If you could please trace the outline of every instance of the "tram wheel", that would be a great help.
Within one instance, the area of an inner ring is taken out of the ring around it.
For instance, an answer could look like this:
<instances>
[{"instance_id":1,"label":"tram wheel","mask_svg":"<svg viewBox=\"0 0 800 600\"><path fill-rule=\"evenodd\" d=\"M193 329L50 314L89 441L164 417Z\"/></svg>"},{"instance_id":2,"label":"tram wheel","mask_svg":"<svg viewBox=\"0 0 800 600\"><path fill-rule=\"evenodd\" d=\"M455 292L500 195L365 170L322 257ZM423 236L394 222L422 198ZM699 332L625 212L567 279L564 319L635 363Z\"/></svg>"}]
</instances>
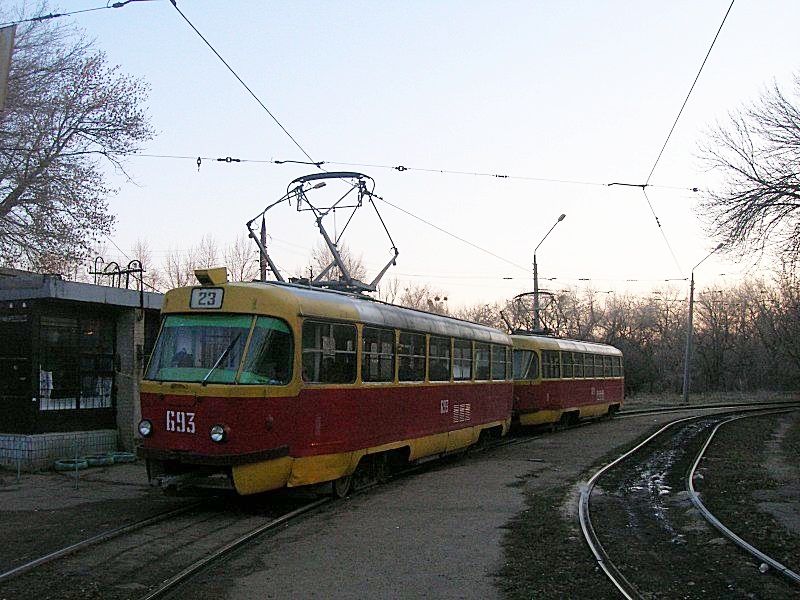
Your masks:
<instances>
[{"instance_id":1,"label":"tram wheel","mask_svg":"<svg viewBox=\"0 0 800 600\"><path fill-rule=\"evenodd\" d=\"M340 499L345 497L352 491L353 479L352 475L347 475L337 479L332 482L332 494L335 498Z\"/></svg>"}]
</instances>

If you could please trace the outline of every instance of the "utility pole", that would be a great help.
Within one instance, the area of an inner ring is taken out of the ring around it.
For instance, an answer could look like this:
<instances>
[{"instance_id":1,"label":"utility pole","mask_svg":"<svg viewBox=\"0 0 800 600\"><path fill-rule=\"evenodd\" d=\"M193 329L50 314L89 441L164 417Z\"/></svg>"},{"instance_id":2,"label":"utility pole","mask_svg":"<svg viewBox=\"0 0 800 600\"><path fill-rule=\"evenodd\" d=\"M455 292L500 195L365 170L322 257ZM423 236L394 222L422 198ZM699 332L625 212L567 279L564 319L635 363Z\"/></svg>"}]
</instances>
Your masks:
<instances>
[{"instance_id":1,"label":"utility pole","mask_svg":"<svg viewBox=\"0 0 800 600\"><path fill-rule=\"evenodd\" d=\"M691 272L689 301L687 327L687 336L685 352L683 382L683 389L682 404L688 404L688 399L690 384L690 368L693 338L693 305L694 283L694 270L698 268L703 262L716 252L723 247L724 243L720 243L707 255L698 263L694 266Z\"/></svg>"}]
</instances>

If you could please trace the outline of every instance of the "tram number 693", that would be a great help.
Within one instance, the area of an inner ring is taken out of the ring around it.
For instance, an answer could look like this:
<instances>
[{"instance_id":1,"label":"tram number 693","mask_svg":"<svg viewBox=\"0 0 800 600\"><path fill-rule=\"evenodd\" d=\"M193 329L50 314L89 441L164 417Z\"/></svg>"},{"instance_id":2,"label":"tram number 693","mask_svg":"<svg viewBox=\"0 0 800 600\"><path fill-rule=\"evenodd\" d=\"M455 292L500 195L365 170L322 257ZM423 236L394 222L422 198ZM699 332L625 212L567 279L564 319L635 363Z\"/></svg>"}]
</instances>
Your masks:
<instances>
[{"instance_id":1,"label":"tram number 693","mask_svg":"<svg viewBox=\"0 0 800 600\"><path fill-rule=\"evenodd\" d=\"M195 413L189 412L166 410L166 430L169 432L173 432L195 434L195 425L194 421Z\"/></svg>"}]
</instances>

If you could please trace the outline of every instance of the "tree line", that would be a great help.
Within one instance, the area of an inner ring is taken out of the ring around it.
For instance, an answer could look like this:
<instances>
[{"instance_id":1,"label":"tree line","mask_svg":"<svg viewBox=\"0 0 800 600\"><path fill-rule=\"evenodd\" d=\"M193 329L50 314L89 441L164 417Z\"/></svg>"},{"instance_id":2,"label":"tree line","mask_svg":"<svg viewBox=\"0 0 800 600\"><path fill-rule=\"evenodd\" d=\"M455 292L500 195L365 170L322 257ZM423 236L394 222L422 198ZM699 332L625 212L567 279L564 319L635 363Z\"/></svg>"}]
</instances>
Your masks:
<instances>
[{"instance_id":1,"label":"tree line","mask_svg":"<svg viewBox=\"0 0 800 600\"><path fill-rule=\"evenodd\" d=\"M768 390L800 390L800 282L794 269L784 268L769 279L752 279L721 289L701 289L694 295L694 346L690 372L693 393ZM599 292L590 288L563 290L541 298L540 320L548 335L610 344L620 349L625 355L627 393L680 393L682 389L685 347L688 327L688 301L685 290L667 286L644 296ZM227 247L219 248L211 235L205 235L198 244L183 252L168 251L160 267L152 257L145 241L138 241L134 250L145 268L145 281L162 289L193 284L193 269L225 264L233 281L247 281L258 278L257 249L244 235ZM404 306L477 322L506 331L533 329L533 300L530 294L492 304L482 303L451 308L447 293L429 284L407 285L389 276L378 289L378 299ZM294 276L318 272L331 261L326 249L320 245L312 251L308 264ZM344 247L341 252L352 273L362 277L365 271L361 259Z\"/></svg>"}]
</instances>

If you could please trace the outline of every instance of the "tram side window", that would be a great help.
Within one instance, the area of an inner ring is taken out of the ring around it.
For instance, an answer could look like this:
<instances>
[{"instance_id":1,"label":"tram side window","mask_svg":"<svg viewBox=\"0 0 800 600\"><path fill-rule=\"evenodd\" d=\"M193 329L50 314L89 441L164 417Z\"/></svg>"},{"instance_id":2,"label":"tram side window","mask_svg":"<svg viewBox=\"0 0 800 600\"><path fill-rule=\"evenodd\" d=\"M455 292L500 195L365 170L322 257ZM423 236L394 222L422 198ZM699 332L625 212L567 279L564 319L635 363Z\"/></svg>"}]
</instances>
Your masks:
<instances>
[{"instance_id":1,"label":"tram side window","mask_svg":"<svg viewBox=\"0 0 800 600\"><path fill-rule=\"evenodd\" d=\"M538 364L538 356L535 352L528 350L513 350L513 380L532 380L537 378L539 369Z\"/></svg>"},{"instance_id":2,"label":"tram side window","mask_svg":"<svg viewBox=\"0 0 800 600\"><path fill-rule=\"evenodd\" d=\"M356 326L306 321L303 326L303 380L307 382L320 383L354 383L356 373Z\"/></svg>"},{"instance_id":3,"label":"tram side window","mask_svg":"<svg viewBox=\"0 0 800 600\"><path fill-rule=\"evenodd\" d=\"M513 377L512 350L512 349L506 346L505 351L505 366L506 364L505 373L505 379L510 381Z\"/></svg>"},{"instance_id":4,"label":"tram side window","mask_svg":"<svg viewBox=\"0 0 800 600\"><path fill-rule=\"evenodd\" d=\"M476 379L481 380L490 380L490 345L483 343L476 343L475 346L476 370Z\"/></svg>"},{"instance_id":5,"label":"tram side window","mask_svg":"<svg viewBox=\"0 0 800 600\"><path fill-rule=\"evenodd\" d=\"M291 380L294 351L292 333L287 323L280 319L263 316L259 316L256 321L240 378L240 384L251 384L286 385Z\"/></svg>"},{"instance_id":6,"label":"tram side window","mask_svg":"<svg viewBox=\"0 0 800 600\"><path fill-rule=\"evenodd\" d=\"M593 360L593 355L587 353L582 355L584 367L584 378L592 378L593 376L594 363Z\"/></svg>"},{"instance_id":7,"label":"tram side window","mask_svg":"<svg viewBox=\"0 0 800 600\"><path fill-rule=\"evenodd\" d=\"M425 377L425 363L426 359L425 336L421 334L416 334L404 332L400 332L397 351L399 364L399 370L398 375L399 381L423 381Z\"/></svg>"},{"instance_id":8,"label":"tram side window","mask_svg":"<svg viewBox=\"0 0 800 600\"><path fill-rule=\"evenodd\" d=\"M622 358L619 356L612 357L613 361L613 377L623 377Z\"/></svg>"},{"instance_id":9,"label":"tram side window","mask_svg":"<svg viewBox=\"0 0 800 600\"><path fill-rule=\"evenodd\" d=\"M430 339L429 352L429 381L448 381L450 377L450 338L441 338L432 336Z\"/></svg>"},{"instance_id":10,"label":"tram side window","mask_svg":"<svg viewBox=\"0 0 800 600\"><path fill-rule=\"evenodd\" d=\"M603 367L602 356L598 355L593 355L594 363L594 377L603 377Z\"/></svg>"},{"instance_id":11,"label":"tram side window","mask_svg":"<svg viewBox=\"0 0 800 600\"><path fill-rule=\"evenodd\" d=\"M507 352L505 347L497 345L491 345L491 378L494 380L501 380L506 379Z\"/></svg>"},{"instance_id":12,"label":"tram side window","mask_svg":"<svg viewBox=\"0 0 800 600\"><path fill-rule=\"evenodd\" d=\"M385 382L394 380L394 330L364 327L363 332L362 359L362 380L366 382Z\"/></svg>"},{"instance_id":13,"label":"tram side window","mask_svg":"<svg viewBox=\"0 0 800 600\"><path fill-rule=\"evenodd\" d=\"M603 356L603 377L612 377L612 356Z\"/></svg>"},{"instance_id":14,"label":"tram side window","mask_svg":"<svg viewBox=\"0 0 800 600\"><path fill-rule=\"evenodd\" d=\"M573 360L573 356L571 352L560 352L562 368L562 376L565 378L570 378L574 377Z\"/></svg>"},{"instance_id":15,"label":"tram side window","mask_svg":"<svg viewBox=\"0 0 800 600\"><path fill-rule=\"evenodd\" d=\"M468 380L472 378L472 342L464 340L454 340L453 355L453 376L454 380Z\"/></svg>"},{"instance_id":16,"label":"tram side window","mask_svg":"<svg viewBox=\"0 0 800 600\"><path fill-rule=\"evenodd\" d=\"M549 379L557 379L561 377L560 360L559 351L543 350L542 353L542 373L544 378Z\"/></svg>"},{"instance_id":17,"label":"tram side window","mask_svg":"<svg viewBox=\"0 0 800 600\"><path fill-rule=\"evenodd\" d=\"M584 356L580 353L573 353L574 361L573 359L574 367L574 378L584 378Z\"/></svg>"}]
</instances>

